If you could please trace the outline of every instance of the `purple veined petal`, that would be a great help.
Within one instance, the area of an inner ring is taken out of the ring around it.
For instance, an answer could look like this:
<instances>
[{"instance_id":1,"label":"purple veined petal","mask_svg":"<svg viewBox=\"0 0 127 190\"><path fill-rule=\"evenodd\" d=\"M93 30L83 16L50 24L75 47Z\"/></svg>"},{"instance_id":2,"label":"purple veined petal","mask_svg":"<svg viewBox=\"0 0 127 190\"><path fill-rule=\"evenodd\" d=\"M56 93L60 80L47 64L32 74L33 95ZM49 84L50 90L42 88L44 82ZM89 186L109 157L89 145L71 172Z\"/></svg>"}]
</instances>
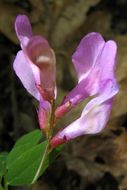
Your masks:
<instances>
[{"instance_id":1,"label":"purple veined petal","mask_svg":"<svg viewBox=\"0 0 127 190\"><path fill-rule=\"evenodd\" d=\"M23 51L20 51L18 52L13 64L13 67L17 76L18 76L21 81L23 85L29 93L33 96L38 100L40 100L40 94L37 89L36 87L36 83L30 63L28 63L28 61L25 57Z\"/></svg>"},{"instance_id":2,"label":"purple veined petal","mask_svg":"<svg viewBox=\"0 0 127 190\"><path fill-rule=\"evenodd\" d=\"M105 44L105 42L101 35L98 33L92 32L87 35L82 39L75 52L72 56L72 61L74 65L78 78L79 83L82 79L86 78L92 68L96 63L99 56L100 55L103 48Z\"/></svg>"},{"instance_id":3,"label":"purple veined petal","mask_svg":"<svg viewBox=\"0 0 127 190\"><path fill-rule=\"evenodd\" d=\"M103 82L101 94L97 97L92 99L86 106L83 111L80 118L75 121L69 125L69 126L64 129L60 131L55 135L51 141L52 148L53 147L59 146L58 145L82 135L87 134L95 134L100 132L105 126L107 122L108 121L112 106L113 101L113 97L118 93L118 87L116 81L109 80Z\"/></svg>"},{"instance_id":4,"label":"purple veined petal","mask_svg":"<svg viewBox=\"0 0 127 190\"><path fill-rule=\"evenodd\" d=\"M22 47L24 47L28 44L29 40L32 36L32 30L30 22L27 16L25 15L18 15L15 22L15 30L18 38L20 42Z\"/></svg>"}]
</instances>

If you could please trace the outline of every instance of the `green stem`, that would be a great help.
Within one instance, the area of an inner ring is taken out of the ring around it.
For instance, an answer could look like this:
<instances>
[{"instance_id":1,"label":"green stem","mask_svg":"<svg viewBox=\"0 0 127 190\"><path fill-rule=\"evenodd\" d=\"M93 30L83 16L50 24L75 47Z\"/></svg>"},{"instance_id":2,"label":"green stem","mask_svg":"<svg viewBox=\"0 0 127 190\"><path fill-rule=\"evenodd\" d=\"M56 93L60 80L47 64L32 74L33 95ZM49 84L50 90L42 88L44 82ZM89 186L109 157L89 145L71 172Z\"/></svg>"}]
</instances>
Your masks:
<instances>
[{"instance_id":1,"label":"green stem","mask_svg":"<svg viewBox=\"0 0 127 190\"><path fill-rule=\"evenodd\" d=\"M48 141L46 145L44 153L42 158L38 169L32 182L33 185L37 180L39 176L44 163L48 154L49 147L50 145L50 141Z\"/></svg>"}]
</instances>

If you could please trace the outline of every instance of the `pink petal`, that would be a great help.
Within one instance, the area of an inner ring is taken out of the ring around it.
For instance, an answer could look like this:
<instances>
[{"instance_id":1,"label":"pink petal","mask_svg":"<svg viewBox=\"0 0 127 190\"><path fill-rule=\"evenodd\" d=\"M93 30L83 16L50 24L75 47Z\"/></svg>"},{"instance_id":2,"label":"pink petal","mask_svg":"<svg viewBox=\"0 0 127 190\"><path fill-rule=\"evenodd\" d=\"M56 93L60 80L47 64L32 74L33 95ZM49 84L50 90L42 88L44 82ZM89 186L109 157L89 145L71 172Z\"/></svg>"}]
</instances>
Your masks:
<instances>
[{"instance_id":1,"label":"pink petal","mask_svg":"<svg viewBox=\"0 0 127 190\"><path fill-rule=\"evenodd\" d=\"M18 52L13 64L13 67L16 73L16 74L19 78L28 92L38 100L40 100L40 94L37 89L35 84L36 84L35 78L33 72L31 68L31 66L28 62L24 55L23 51L20 51Z\"/></svg>"},{"instance_id":2,"label":"pink petal","mask_svg":"<svg viewBox=\"0 0 127 190\"><path fill-rule=\"evenodd\" d=\"M46 127L48 126L49 118L50 117L48 117L51 110L51 106L49 102L47 101L45 101L41 99L39 103L39 106L38 115L40 127L43 131L44 132L46 132Z\"/></svg>"},{"instance_id":3,"label":"pink petal","mask_svg":"<svg viewBox=\"0 0 127 190\"><path fill-rule=\"evenodd\" d=\"M15 22L15 29L17 36L21 43L21 46L26 46L29 40L32 36L32 30L30 22L27 16L25 15L18 15Z\"/></svg>"},{"instance_id":4,"label":"pink petal","mask_svg":"<svg viewBox=\"0 0 127 190\"><path fill-rule=\"evenodd\" d=\"M114 95L118 92L118 87L116 81L108 80L109 81L105 81L102 86L102 94L99 96L93 99L87 104L82 113L80 118L75 121L72 123L67 127L61 131L56 134L53 138L51 142L52 147L55 147L67 141L75 138L82 135L87 134L95 134L101 131L105 126L109 118L109 115L111 111L113 99Z\"/></svg>"}]
</instances>

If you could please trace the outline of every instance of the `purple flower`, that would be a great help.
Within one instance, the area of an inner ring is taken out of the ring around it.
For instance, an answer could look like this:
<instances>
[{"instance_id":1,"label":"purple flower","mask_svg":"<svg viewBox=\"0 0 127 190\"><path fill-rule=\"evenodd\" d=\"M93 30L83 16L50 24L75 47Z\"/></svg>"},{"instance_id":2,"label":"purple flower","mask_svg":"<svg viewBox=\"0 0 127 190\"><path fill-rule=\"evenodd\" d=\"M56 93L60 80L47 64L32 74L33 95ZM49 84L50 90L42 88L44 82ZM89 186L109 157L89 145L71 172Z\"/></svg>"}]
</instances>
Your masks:
<instances>
[{"instance_id":1,"label":"purple flower","mask_svg":"<svg viewBox=\"0 0 127 190\"><path fill-rule=\"evenodd\" d=\"M115 69L116 59L116 55L117 47L115 42L110 40L110 41L105 42L101 35L93 32L94 33L90 33L82 39L75 53L73 54L72 59L78 78L78 83L75 88L70 91L67 96L63 99L62 103L56 108L54 115L55 115L53 125L57 119L60 118L83 100L89 96L93 97L86 106L83 110L80 117L62 130L58 131L51 141L51 146L54 147L76 137L86 134L95 134L101 131L105 126L109 118L110 113L112 108L113 98L118 92L118 87L114 73ZM38 112L40 127L45 131L47 130L47 126L49 123L49 116L51 112L52 101L54 101L56 97L56 79L55 56L53 51L50 47L46 39L40 36L33 36L31 27L30 23L28 19L25 15L20 15L16 18L15 27L17 36L21 44L22 50L18 52L14 62L14 69L18 77L19 77L27 91L39 101L39 108Z\"/></svg>"},{"instance_id":2,"label":"purple flower","mask_svg":"<svg viewBox=\"0 0 127 190\"><path fill-rule=\"evenodd\" d=\"M95 96L86 106L83 110L80 117L78 119L62 130L59 131L53 138L51 142L53 148L69 140L82 135L87 134L95 134L101 131L105 126L109 118L112 106L113 101L113 97L117 94L118 90L118 86L114 75L116 60L116 55L117 47L115 42L111 41L105 42L101 35L97 33L90 33L82 39L75 53L73 54L72 59L78 78L78 83L76 87L65 97L62 103L56 110L56 116L61 117L74 106L89 96Z\"/></svg>"},{"instance_id":3,"label":"purple flower","mask_svg":"<svg viewBox=\"0 0 127 190\"><path fill-rule=\"evenodd\" d=\"M15 71L17 75L20 79L27 91L33 96L40 102L38 114L39 118L40 126L43 129L45 129L47 122L47 118L51 108L51 101L55 98L56 94L56 83L55 85L56 79L55 56L54 52L50 47L46 39L40 36L33 36L32 31L31 25L27 16L23 15L19 15L16 19L15 23L15 27L16 33L21 45L22 50L18 52L13 65Z\"/></svg>"}]
</instances>

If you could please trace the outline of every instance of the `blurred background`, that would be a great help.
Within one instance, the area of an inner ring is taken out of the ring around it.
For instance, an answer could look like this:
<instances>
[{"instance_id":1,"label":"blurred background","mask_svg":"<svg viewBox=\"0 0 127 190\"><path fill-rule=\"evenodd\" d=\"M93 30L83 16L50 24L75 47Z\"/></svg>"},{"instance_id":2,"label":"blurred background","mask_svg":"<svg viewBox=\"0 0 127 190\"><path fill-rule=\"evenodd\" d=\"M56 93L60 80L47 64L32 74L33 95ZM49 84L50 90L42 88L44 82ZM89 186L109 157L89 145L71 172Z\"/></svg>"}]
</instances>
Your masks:
<instances>
[{"instance_id":1,"label":"blurred background","mask_svg":"<svg viewBox=\"0 0 127 190\"><path fill-rule=\"evenodd\" d=\"M67 92L75 86L76 82L76 75L71 60L71 56L82 37L89 32L94 31L101 33L104 36L105 40L112 39L116 41L118 45L118 54L117 58L118 62L116 72L119 85L120 91L115 100L111 116L106 128L101 134L94 136L85 136L78 138L73 141L68 143L61 154L57 159L50 167L36 185L33 190L122 190L127 190L127 0L0 0L0 151L9 151L13 146L16 140L22 135L39 127L37 119L36 108L35 109L36 102L26 91L12 69L12 64L16 54L20 48L16 36L14 29L14 23L17 14L26 14L30 18L32 25L34 34L40 34L47 38L53 49L55 50L57 62L57 70L58 104ZM74 120L81 113L81 109L84 103L75 109L62 120L58 127L62 127Z\"/></svg>"}]
</instances>

